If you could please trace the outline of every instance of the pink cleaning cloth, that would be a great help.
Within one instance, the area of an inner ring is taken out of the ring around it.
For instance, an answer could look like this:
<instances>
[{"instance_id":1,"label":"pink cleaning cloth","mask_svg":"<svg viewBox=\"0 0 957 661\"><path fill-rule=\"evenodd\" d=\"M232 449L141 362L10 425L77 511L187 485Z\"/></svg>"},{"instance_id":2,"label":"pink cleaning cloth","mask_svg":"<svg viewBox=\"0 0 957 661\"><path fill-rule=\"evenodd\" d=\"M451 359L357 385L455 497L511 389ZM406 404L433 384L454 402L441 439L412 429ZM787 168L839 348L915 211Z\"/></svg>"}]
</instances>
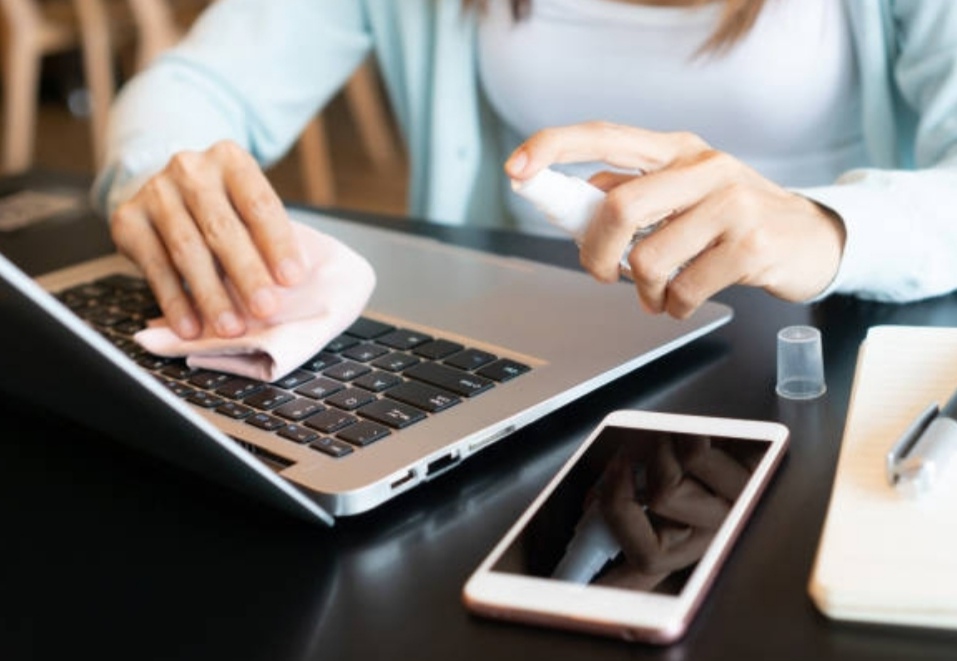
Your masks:
<instances>
[{"instance_id":1,"label":"pink cleaning cloth","mask_svg":"<svg viewBox=\"0 0 957 661\"><path fill-rule=\"evenodd\" d=\"M363 310L375 286L375 273L368 261L338 240L294 221L293 228L307 266L307 275L298 286L278 289L280 301L279 311L267 320L255 319L242 304L230 282L225 283L236 308L243 315L247 330L241 337L220 338L207 328L198 339L186 340L177 335L163 319L151 321L147 328L135 334L134 339L150 353L167 357L186 357L188 366L231 373L264 381L278 380L306 361L352 324Z\"/></svg>"}]
</instances>

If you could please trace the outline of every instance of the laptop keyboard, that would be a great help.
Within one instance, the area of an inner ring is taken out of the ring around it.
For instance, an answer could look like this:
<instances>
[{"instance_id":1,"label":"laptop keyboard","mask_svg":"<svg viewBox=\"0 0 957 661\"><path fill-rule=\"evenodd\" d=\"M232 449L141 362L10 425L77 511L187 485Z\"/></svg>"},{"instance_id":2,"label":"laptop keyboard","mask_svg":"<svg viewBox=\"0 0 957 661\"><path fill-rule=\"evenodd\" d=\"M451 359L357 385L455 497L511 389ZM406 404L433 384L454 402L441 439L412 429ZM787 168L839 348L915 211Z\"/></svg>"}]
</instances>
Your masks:
<instances>
[{"instance_id":1,"label":"laptop keyboard","mask_svg":"<svg viewBox=\"0 0 957 661\"><path fill-rule=\"evenodd\" d=\"M224 373L188 367L184 359L165 358L148 353L132 339L132 335L161 313L144 278L115 274L59 292L57 298L179 397L194 405L336 458L344 457L456 406L530 370L528 365L450 340L360 317L341 335L283 379L269 383Z\"/></svg>"}]
</instances>

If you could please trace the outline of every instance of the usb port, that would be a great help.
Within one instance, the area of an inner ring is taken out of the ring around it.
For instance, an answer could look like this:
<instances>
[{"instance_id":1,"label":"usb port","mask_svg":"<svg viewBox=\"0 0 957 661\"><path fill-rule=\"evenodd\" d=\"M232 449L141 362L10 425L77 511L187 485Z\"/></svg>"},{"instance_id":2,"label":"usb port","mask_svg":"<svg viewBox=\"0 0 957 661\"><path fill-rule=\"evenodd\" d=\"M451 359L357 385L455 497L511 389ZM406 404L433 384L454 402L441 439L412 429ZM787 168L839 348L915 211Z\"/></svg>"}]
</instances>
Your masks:
<instances>
[{"instance_id":1,"label":"usb port","mask_svg":"<svg viewBox=\"0 0 957 661\"><path fill-rule=\"evenodd\" d=\"M416 473L414 469L411 469L391 482L390 486L393 491L400 489L415 479Z\"/></svg>"},{"instance_id":2,"label":"usb port","mask_svg":"<svg viewBox=\"0 0 957 661\"><path fill-rule=\"evenodd\" d=\"M427 464L426 473L426 478L433 477L447 470L459 462L461 458L459 454L453 452L431 461Z\"/></svg>"}]
</instances>

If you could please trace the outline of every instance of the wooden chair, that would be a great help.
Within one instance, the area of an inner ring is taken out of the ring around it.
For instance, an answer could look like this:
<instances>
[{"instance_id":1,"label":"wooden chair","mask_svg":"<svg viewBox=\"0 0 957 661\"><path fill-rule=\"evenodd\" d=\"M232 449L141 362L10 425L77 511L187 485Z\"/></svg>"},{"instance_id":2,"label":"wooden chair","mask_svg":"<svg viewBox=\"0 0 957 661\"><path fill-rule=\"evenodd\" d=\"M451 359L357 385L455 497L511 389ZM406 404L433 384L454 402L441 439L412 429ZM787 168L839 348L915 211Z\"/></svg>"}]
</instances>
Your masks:
<instances>
[{"instance_id":1,"label":"wooden chair","mask_svg":"<svg viewBox=\"0 0 957 661\"><path fill-rule=\"evenodd\" d=\"M114 95L115 83L113 71L115 48L129 38L132 27L124 3L114 0L0 0L0 17L3 23L3 117L1 170L6 173L22 171L32 166L35 142L41 63L45 56L79 48L82 52L84 78L91 98L91 114L90 123L95 165L101 164L108 111Z\"/></svg>"},{"instance_id":2,"label":"wooden chair","mask_svg":"<svg viewBox=\"0 0 957 661\"><path fill-rule=\"evenodd\" d=\"M344 93L351 117L355 122L360 140L374 167L380 170L398 167L402 158L401 150L390 127L390 118L384 102L379 91L379 83L375 69L371 62L366 62L356 72L346 85ZM297 146L305 201L314 204L333 204L335 200L335 181L334 168L329 150L325 124L321 113L311 120L298 141Z\"/></svg>"},{"instance_id":3,"label":"wooden chair","mask_svg":"<svg viewBox=\"0 0 957 661\"><path fill-rule=\"evenodd\" d=\"M135 64L137 70L144 68L156 55L175 44L181 37L184 31L212 0L127 0L137 29L137 42Z\"/></svg>"},{"instance_id":4,"label":"wooden chair","mask_svg":"<svg viewBox=\"0 0 957 661\"><path fill-rule=\"evenodd\" d=\"M371 62L367 62L351 78L344 91L346 101L364 148L376 169L396 168L401 163L401 151L390 128L390 118L380 93L377 75ZM142 67L163 50L174 44L198 13L198 6L208 4L208 0L128 0L138 31L137 66ZM321 114L313 118L304 130L297 143L297 148L304 200L312 204L332 205L336 198L334 169L329 150L326 128Z\"/></svg>"}]
</instances>

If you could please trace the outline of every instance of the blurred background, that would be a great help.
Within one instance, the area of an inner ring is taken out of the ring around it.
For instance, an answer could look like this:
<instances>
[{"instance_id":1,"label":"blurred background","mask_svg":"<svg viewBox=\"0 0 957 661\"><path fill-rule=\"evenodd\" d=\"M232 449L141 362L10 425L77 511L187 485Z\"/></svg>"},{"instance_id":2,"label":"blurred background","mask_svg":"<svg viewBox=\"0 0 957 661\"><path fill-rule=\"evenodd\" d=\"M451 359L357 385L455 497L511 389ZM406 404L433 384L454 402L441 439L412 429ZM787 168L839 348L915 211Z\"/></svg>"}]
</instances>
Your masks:
<instances>
[{"instance_id":1,"label":"blurred background","mask_svg":"<svg viewBox=\"0 0 957 661\"><path fill-rule=\"evenodd\" d=\"M7 175L35 168L93 176L99 161L107 109L120 86L164 49L173 44L210 0L0 0L0 50L2 54L0 157L0 172ZM284 200L399 215L405 210L407 168L405 155L373 64L369 62L358 71L341 94L310 124L289 154L266 173Z\"/></svg>"}]
</instances>

